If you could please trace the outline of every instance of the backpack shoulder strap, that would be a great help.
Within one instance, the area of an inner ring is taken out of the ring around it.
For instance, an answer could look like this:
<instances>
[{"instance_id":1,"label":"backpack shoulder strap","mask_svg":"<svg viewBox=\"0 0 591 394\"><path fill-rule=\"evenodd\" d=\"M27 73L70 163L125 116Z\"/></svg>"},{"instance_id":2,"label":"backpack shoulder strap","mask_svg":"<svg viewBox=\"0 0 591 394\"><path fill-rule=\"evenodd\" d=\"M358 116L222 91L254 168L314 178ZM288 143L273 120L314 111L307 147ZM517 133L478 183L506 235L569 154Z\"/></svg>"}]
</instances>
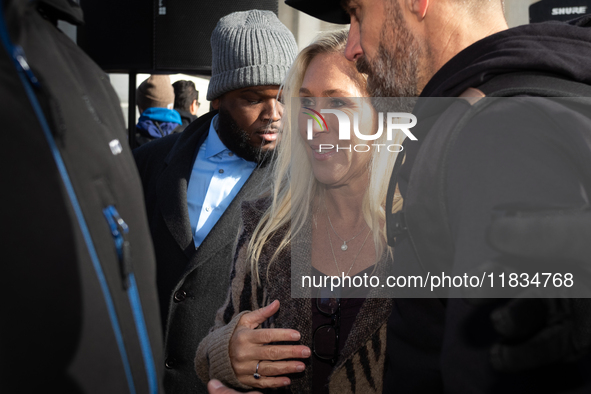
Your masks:
<instances>
[{"instance_id":1,"label":"backpack shoulder strap","mask_svg":"<svg viewBox=\"0 0 591 394\"><path fill-rule=\"evenodd\" d=\"M446 184L448 159L451 151L460 132L471 119L497 100L479 100L485 96L494 97L532 96L545 97L591 97L591 86L568 80L560 76L537 73L511 73L494 77L476 89L470 88L444 112L432 128L437 129L436 133L430 132L422 142L421 147L413 164L412 172L404 202L403 211L395 214L391 213L390 188L396 188L398 170L393 171L389 186L388 198L386 207L389 244L394 245L393 238L408 236L418 259L425 272L449 270L452 264L454 252L453 239L449 224L446 200Z\"/></svg>"},{"instance_id":2,"label":"backpack shoulder strap","mask_svg":"<svg viewBox=\"0 0 591 394\"><path fill-rule=\"evenodd\" d=\"M570 80L565 77L558 75L545 73L523 72L515 72L517 73L502 74L492 78L478 88L488 97L512 97L522 95L544 97L591 97L591 86L583 83Z\"/></svg>"},{"instance_id":3,"label":"backpack shoulder strap","mask_svg":"<svg viewBox=\"0 0 591 394\"><path fill-rule=\"evenodd\" d=\"M160 126L161 122L157 121L153 121L154 124L157 128L161 136L162 137L166 136L166 135Z\"/></svg>"}]
</instances>

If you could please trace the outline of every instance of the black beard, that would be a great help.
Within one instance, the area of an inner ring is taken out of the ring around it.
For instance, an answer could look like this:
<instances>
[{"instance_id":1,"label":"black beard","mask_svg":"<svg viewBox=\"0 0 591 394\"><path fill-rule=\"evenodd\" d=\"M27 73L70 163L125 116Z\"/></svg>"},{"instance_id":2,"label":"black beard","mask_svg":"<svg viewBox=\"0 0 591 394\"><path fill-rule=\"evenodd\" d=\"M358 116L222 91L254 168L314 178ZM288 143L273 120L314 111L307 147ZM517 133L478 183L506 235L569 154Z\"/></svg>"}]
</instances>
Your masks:
<instances>
[{"instance_id":1,"label":"black beard","mask_svg":"<svg viewBox=\"0 0 591 394\"><path fill-rule=\"evenodd\" d=\"M263 150L259 147L253 147L248 143L251 139L249 134L238 126L229 111L228 111L220 107L218 117L218 135L223 144L236 155L248 161L254 162L259 166L265 166L269 161L272 155L272 150Z\"/></svg>"},{"instance_id":2,"label":"black beard","mask_svg":"<svg viewBox=\"0 0 591 394\"><path fill-rule=\"evenodd\" d=\"M370 61L363 56L356 61L356 66L359 72L368 74L367 85L369 96L379 98L384 97L405 98L418 96L418 72L421 49L416 39L407 27L398 5L388 3L386 12L389 23L385 24L380 34L380 39L376 58ZM383 104L378 99L375 105L377 105L376 110L386 112L380 106L389 106L388 110L392 110L392 100L386 100ZM399 105L407 106L406 100L400 100ZM394 48L390 48L386 43L395 43Z\"/></svg>"}]
</instances>

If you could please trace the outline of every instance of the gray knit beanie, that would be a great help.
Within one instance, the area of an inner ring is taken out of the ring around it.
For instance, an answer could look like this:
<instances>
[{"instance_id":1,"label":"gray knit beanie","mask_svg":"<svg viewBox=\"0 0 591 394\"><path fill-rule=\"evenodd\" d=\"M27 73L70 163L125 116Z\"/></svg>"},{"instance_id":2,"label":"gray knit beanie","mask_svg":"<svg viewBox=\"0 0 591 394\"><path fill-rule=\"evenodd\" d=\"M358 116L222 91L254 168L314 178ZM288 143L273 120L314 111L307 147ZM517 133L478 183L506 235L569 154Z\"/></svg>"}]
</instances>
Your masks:
<instances>
[{"instance_id":1,"label":"gray knit beanie","mask_svg":"<svg viewBox=\"0 0 591 394\"><path fill-rule=\"evenodd\" d=\"M212 75L207 94L207 100L214 100L227 92L251 86L280 85L283 81L297 53L297 45L293 34L282 24L274 13L270 11L251 10L242 12L235 12L220 19L211 36L212 58Z\"/></svg>"}]
</instances>

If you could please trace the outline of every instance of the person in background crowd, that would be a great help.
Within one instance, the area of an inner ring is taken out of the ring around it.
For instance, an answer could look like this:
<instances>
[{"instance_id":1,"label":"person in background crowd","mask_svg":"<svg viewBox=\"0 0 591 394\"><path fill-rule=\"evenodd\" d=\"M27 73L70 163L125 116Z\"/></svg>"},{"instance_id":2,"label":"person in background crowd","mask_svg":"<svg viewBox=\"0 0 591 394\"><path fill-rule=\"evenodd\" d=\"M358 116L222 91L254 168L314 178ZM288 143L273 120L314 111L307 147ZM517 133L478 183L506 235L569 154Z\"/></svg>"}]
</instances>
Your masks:
<instances>
[{"instance_id":1,"label":"person in background crowd","mask_svg":"<svg viewBox=\"0 0 591 394\"><path fill-rule=\"evenodd\" d=\"M180 132L182 122L180 114L173 109L175 98L175 94L168 75L152 75L140 84L136 91L136 101L140 114L136 130L136 140L140 146L155 139L163 137L170 134Z\"/></svg>"},{"instance_id":2,"label":"person in background crowd","mask_svg":"<svg viewBox=\"0 0 591 394\"><path fill-rule=\"evenodd\" d=\"M193 121L197 118L197 114L200 104L198 101L199 96L199 92L196 90L195 85L192 81L184 80L179 80L172 84L175 96L174 105L174 109L181 115L182 124L178 131L182 131Z\"/></svg>"},{"instance_id":3,"label":"person in background crowd","mask_svg":"<svg viewBox=\"0 0 591 394\"><path fill-rule=\"evenodd\" d=\"M393 300L378 298L380 290L365 288L355 292L330 293L329 289L306 293L307 297L292 297L292 268L318 277L333 276L380 275L392 262L390 249L386 243L384 206L388 179L396 158L396 153L346 151L334 148L358 144L361 140L356 136L350 141L340 141L336 116L326 116L327 127L313 126L313 139L306 139L308 112L324 109L337 109L349 115L357 114L362 134L369 134L377 129L378 116L367 97L366 79L343 54L348 32L343 30L323 34L298 55L285 81L286 121L274 168L272 188L256 201L242 203L243 231L238 241L230 292L225 304L218 311L215 327L199 346L195 362L197 373L205 381L213 377L237 389L262 388L285 388L292 393L381 393L385 358L386 326ZM300 100L302 110L293 114L292 100ZM385 132L375 143L385 143ZM271 345L275 342L288 342L294 345ZM305 245L301 253L295 244Z\"/></svg>"},{"instance_id":4,"label":"person in background crowd","mask_svg":"<svg viewBox=\"0 0 591 394\"><path fill-rule=\"evenodd\" d=\"M566 23L545 23L526 25L508 29L501 0L331 0L319 5L314 0L287 0L288 4L324 20L351 24L345 56L356 61L358 69L368 73L370 93L376 97L421 97L413 113L417 116L416 141L405 141L406 159L396 176L403 198L407 224L417 207L430 214L444 203L448 222L443 231L433 231L433 218L416 223L413 241L404 230L398 233L395 249L395 273L426 273L418 258L431 250L451 250L438 258L450 274L460 275L477 270L486 262L496 262L494 270L523 273L540 266L553 273L576 260L583 268L589 264L589 189L585 188L591 167L588 131L591 127L588 100L578 100L577 105L529 96L563 97L588 96L591 83L591 17L587 15ZM559 298L537 298L534 284L528 288L515 288L517 298L476 306L457 293L450 299L396 299L388 330L388 368L385 374L385 393L587 393L591 391L590 300L569 298L567 288L559 289ZM425 149L452 130L445 122L478 104L479 111L456 131L448 156L443 198L427 205L409 190L429 176L422 162L437 168L434 149L423 157ZM539 228L532 211L493 221L492 214L503 206L518 204L522 207L570 208L557 215L551 226ZM430 245L417 237L416 226L429 226L433 234ZM504 91L503 95L519 95L516 99L488 100L484 96ZM466 100L436 101L433 97L462 97ZM579 276L577 282L588 289L588 276ZM440 102L457 104L437 107Z\"/></svg>"},{"instance_id":5,"label":"person in background crowd","mask_svg":"<svg viewBox=\"0 0 591 394\"><path fill-rule=\"evenodd\" d=\"M143 202L140 180L128 145L125 125L118 98L105 73L71 40L58 28L58 19L77 25L83 24L82 10L77 2L63 0L33 1L0 1L0 98L0 119L9 130L0 149L4 170L0 176L3 191L0 217L3 251L0 284L2 315L0 322L0 391L5 394L42 392L65 393L161 393L163 370L162 335L155 281L155 259Z\"/></svg>"},{"instance_id":6,"label":"person in background crowd","mask_svg":"<svg viewBox=\"0 0 591 394\"><path fill-rule=\"evenodd\" d=\"M212 74L207 95L215 110L194 121L181 133L158 139L135 150L134 154L143 184L149 223L157 259L157 280L161 309L161 319L165 334L165 368L164 385L167 393L202 393L207 391L195 373L194 362L197 346L214 322L215 313L226 297L235 241L240 221L240 203L244 198L260 191L267 176L265 167L278 141L283 110L278 100L281 84L297 52L297 45L291 32L269 11L252 10L230 14L220 19L211 36L212 56Z\"/></svg>"}]
</instances>

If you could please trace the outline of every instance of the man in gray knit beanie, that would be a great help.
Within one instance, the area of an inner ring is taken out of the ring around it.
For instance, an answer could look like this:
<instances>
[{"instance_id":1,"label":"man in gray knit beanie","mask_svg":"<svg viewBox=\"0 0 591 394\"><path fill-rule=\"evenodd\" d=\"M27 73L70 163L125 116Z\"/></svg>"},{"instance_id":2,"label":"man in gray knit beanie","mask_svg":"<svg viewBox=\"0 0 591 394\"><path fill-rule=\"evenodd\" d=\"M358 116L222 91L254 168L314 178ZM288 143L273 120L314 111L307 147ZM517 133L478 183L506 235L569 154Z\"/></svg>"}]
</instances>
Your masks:
<instances>
[{"instance_id":1,"label":"man in gray knit beanie","mask_svg":"<svg viewBox=\"0 0 591 394\"><path fill-rule=\"evenodd\" d=\"M212 75L207 95L215 110L195 120L181 133L159 138L133 151L143 183L147 212L157 260L157 281L166 355L164 383L165 391L171 393L206 393L207 389L195 373L194 360L197 347L214 323L215 315L227 295L237 230L240 226L240 201L252 197L265 187L265 165L278 140L283 110L277 99L281 85L297 53L297 45L291 33L271 11L250 10L231 14L221 18L211 36L212 58Z\"/></svg>"},{"instance_id":2,"label":"man in gray knit beanie","mask_svg":"<svg viewBox=\"0 0 591 394\"><path fill-rule=\"evenodd\" d=\"M225 145L239 156L247 160L259 162L268 156L268 152L275 148L281 116L281 108L275 100L279 92L279 88L297 53L297 45L291 32L281 23L273 12L268 11L253 10L233 13L220 19L211 36L212 58L212 74L206 98L211 101L214 108L219 110L219 137ZM222 132L231 129L232 133Z\"/></svg>"}]
</instances>

